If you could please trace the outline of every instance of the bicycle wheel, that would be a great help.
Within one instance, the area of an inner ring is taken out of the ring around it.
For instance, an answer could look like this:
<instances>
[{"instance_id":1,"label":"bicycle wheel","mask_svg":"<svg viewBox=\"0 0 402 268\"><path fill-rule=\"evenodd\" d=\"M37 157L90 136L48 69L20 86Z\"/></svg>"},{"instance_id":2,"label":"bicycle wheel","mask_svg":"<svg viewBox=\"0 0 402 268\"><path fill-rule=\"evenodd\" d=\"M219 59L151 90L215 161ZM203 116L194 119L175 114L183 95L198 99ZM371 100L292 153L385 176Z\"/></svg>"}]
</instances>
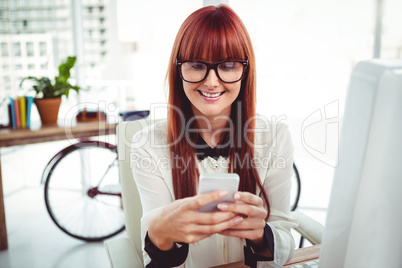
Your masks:
<instances>
[{"instance_id":1,"label":"bicycle wheel","mask_svg":"<svg viewBox=\"0 0 402 268\"><path fill-rule=\"evenodd\" d=\"M295 164L293 164L293 173L292 177L291 200L291 211L293 211L297 208L300 197L301 187L301 183L299 173L297 168Z\"/></svg>"},{"instance_id":2,"label":"bicycle wheel","mask_svg":"<svg viewBox=\"0 0 402 268\"><path fill-rule=\"evenodd\" d=\"M86 241L100 241L115 235L124 230L124 216L121 198L121 190L118 177L117 158L117 151L116 146L106 143L94 141L84 141L73 145L64 149L54 156L46 168L43 177L45 180L44 194L46 207L49 214L54 223L64 232L72 237Z\"/></svg>"}]
</instances>

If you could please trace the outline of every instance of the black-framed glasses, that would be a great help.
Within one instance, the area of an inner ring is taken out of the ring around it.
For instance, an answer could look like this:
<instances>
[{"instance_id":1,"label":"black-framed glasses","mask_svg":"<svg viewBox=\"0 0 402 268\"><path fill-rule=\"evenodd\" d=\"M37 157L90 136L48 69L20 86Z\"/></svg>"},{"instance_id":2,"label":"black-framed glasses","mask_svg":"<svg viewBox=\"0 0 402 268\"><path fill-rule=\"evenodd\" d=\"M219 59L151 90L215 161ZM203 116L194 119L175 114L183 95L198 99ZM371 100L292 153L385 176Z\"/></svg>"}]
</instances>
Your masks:
<instances>
[{"instance_id":1,"label":"black-framed glasses","mask_svg":"<svg viewBox=\"0 0 402 268\"><path fill-rule=\"evenodd\" d=\"M229 83L234 83L239 81L243 79L245 71L248 66L248 60L239 60L223 61L215 63L210 63L199 61L178 61L176 58L176 65L179 70L180 75L181 79L187 82L192 83L198 83L204 80L207 76L210 70L213 69L218 77L222 82Z\"/></svg>"}]
</instances>

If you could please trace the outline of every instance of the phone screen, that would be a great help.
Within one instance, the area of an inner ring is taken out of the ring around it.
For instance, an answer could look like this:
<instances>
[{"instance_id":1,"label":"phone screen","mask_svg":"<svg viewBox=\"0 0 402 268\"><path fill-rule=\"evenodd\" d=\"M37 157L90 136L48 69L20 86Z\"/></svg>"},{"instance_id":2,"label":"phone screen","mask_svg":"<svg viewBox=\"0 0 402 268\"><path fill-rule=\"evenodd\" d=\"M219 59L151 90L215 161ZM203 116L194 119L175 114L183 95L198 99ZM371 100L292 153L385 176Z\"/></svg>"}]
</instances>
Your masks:
<instances>
[{"instance_id":1,"label":"phone screen","mask_svg":"<svg viewBox=\"0 0 402 268\"><path fill-rule=\"evenodd\" d=\"M201 174L199 181L199 187L198 194L206 193L218 190L224 190L228 192L228 195L224 198L215 202L208 204L204 206L199 209L200 212L212 212L219 211L217 205L222 202L235 202L233 198L234 193L238 192L239 182L239 178L238 174L232 173L219 174L213 173L209 173L205 174Z\"/></svg>"}]
</instances>

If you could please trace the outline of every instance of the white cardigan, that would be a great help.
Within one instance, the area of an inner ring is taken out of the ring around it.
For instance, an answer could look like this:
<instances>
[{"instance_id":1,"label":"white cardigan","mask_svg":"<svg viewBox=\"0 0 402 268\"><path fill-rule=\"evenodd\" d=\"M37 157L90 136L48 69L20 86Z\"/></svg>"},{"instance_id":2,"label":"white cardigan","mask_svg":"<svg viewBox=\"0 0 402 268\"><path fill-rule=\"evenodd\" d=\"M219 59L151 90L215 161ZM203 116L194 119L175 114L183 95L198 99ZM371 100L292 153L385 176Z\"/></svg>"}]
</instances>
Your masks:
<instances>
[{"instance_id":1,"label":"white cardigan","mask_svg":"<svg viewBox=\"0 0 402 268\"><path fill-rule=\"evenodd\" d=\"M282 123L272 123L259 116L260 120L256 120L254 149L255 165L270 203L270 216L267 223L271 228L274 236L274 260L267 262L259 262L257 267L281 267L293 256L295 245L290 229L297 226L296 220L290 217L290 194L293 158L293 147L287 126ZM143 215L141 221L141 231L143 247L150 217L156 211L175 200L172 179L169 148L167 144L167 122L163 121L149 127L136 134L133 139L131 160L133 175L139 191L143 210ZM246 243L244 239L224 236L217 234L195 243L190 244L187 259L181 267L209 267L244 260L243 247ZM197 162L200 174L207 173L227 173L228 160L220 156L218 160L209 157ZM145 266L151 261L147 253L143 250Z\"/></svg>"}]
</instances>

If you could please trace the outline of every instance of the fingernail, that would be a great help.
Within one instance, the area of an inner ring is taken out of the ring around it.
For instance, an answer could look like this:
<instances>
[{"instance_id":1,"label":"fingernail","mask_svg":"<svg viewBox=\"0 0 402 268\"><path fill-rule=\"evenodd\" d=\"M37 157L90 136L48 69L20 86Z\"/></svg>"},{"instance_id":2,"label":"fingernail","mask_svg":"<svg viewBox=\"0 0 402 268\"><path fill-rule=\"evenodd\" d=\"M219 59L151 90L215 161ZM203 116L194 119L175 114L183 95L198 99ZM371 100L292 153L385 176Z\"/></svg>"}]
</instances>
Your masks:
<instances>
[{"instance_id":1,"label":"fingernail","mask_svg":"<svg viewBox=\"0 0 402 268\"><path fill-rule=\"evenodd\" d=\"M238 193L237 192L234 196L235 201L236 200L240 199L240 194Z\"/></svg>"},{"instance_id":2,"label":"fingernail","mask_svg":"<svg viewBox=\"0 0 402 268\"><path fill-rule=\"evenodd\" d=\"M220 197L224 197L228 194L227 191L220 191L219 194Z\"/></svg>"},{"instance_id":3,"label":"fingernail","mask_svg":"<svg viewBox=\"0 0 402 268\"><path fill-rule=\"evenodd\" d=\"M228 205L223 203L220 203L220 205L219 203L217 207L221 210L226 210L228 207Z\"/></svg>"},{"instance_id":4,"label":"fingernail","mask_svg":"<svg viewBox=\"0 0 402 268\"><path fill-rule=\"evenodd\" d=\"M243 218L241 217L237 217L235 220L236 225L237 224L241 222L242 220L243 222Z\"/></svg>"}]
</instances>

